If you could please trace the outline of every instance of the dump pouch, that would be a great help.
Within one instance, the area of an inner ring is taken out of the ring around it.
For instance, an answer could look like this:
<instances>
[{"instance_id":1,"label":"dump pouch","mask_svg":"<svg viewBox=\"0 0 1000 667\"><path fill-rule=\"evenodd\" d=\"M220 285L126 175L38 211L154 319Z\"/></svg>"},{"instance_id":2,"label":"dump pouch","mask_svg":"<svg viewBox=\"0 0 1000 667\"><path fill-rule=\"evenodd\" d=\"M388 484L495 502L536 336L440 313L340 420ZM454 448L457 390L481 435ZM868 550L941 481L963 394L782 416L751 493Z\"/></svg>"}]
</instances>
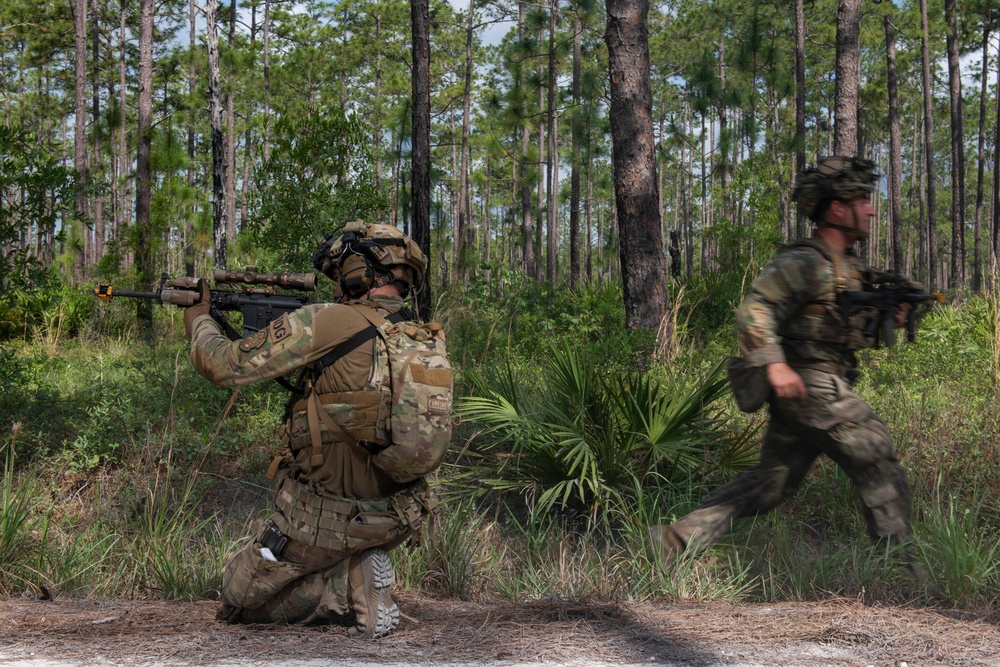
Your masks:
<instances>
[{"instance_id":1,"label":"dump pouch","mask_svg":"<svg viewBox=\"0 0 1000 667\"><path fill-rule=\"evenodd\" d=\"M726 369L731 389L738 407L742 412L749 413L757 412L771 396L771 387L766 375L766 366L750 366L745 358L731 355L726 362Z\"/></svg>"}]
</instances>

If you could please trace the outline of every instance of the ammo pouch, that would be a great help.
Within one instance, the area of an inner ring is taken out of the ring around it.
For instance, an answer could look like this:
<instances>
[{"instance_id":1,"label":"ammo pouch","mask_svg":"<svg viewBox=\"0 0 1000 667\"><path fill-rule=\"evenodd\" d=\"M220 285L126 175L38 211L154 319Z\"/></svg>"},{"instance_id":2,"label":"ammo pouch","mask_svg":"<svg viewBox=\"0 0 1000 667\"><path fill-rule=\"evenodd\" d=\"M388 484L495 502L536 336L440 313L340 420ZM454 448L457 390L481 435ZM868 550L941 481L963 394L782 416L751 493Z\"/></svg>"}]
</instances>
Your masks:
<instances>
[{"instance_id":1,"label":"ammo pouch","mask_svg":"<svg viewBox=\"0 0 1000 667\"><path fill-rule=\"evenodd\" d=\"M729 356L726 362L726 369L731 389L738 407L742 412L751 413L758 411L771 396L771 387L766 375L766 366L750 366L743 357Z\"/></svg>"},{"instance_id":2,"label":"ammo pouch","mask_svg":"<svg viewBox=\"0 0 1000 667\"><path fill-rule=\"evenodd\" d=\"M379 499L347 499L324 493L318 493L307 485L292 479L286 470L280 475L274 501L277 511L271 519L286 536L309 545L340 552L353 552L389 544L397 544L423 527L426 515L437 507L437 497L423 479L387 498Z\"/></svg>"}]
</instances>

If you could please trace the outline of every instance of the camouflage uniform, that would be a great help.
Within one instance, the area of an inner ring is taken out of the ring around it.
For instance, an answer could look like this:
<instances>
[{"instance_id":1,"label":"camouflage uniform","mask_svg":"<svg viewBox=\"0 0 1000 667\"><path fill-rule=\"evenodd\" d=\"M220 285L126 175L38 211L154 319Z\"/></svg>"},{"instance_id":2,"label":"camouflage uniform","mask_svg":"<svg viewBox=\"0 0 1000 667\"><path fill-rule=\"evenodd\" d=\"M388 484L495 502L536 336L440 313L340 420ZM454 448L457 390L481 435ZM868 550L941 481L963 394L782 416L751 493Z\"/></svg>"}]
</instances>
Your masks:
<instances>
[{"instance_id":1,"label":"camouflage uniform","mask_svg":"<svg viewBox=\"0 0 1000 667\"><path fill-rule=\"evenodd\" d=\"M825 453L843 469L859 489L871 537L898 543L910 537L910 495L904 471L896 459L887 427L851 389L855 350L873 344L861 332L869 313L861 313L845 325L836 306L836 291L862 289L865 283L880 282L888 276L864 267L857 258L834 251L819 237L800 242L780 253L768 269L756 280L736 315L740 346L751 367L786 361L801 376L808 391L808 400L770 399L770 418L758 464L718 490L703 505L671 525L673 536L662 537L669 546L674 536L682 541L680 548L693 544L704 547L724 535L736 519L767 512L794 494L817 456Z\"/></svg>"},{"instance_id":2,"label":"camouflage uniform","mask_svg":"<svg viewBox=\"0 0 1000 667\"><path fill-rule=\"evenodd\" d=\"M310 444L311 417L304 400L296 401L282 430L282 455L276 458L268 475L276 478L275 511L270 520L290 539L278 563L262 559L259 536L229 562L224 573L219 618L232 622L298 622L343 621L351 617L353 590L360 585L351 570L358 567L353 555L377 546L391 549L419 529L435 501L423 479L400 484L370 463L370 454L359 444L378 440L376 432L386 433L386 417L378 402L379 387L372 387L374 341L360 345L320 372L312 389L325 414L321 425L317 424L319 455ZM279 377L299 369L306 369L338 345L369 326L369 320L348 304L318 304L304 307L271 322L269 327L240 341L230 341L211 317L202 314L193 321L191 359L198 372L217 385L234 387ZM363 302L384 318L404 307L401 297L378 296ZM344 435L359 442L346 443Z\"/></svg>"}]
</instances>

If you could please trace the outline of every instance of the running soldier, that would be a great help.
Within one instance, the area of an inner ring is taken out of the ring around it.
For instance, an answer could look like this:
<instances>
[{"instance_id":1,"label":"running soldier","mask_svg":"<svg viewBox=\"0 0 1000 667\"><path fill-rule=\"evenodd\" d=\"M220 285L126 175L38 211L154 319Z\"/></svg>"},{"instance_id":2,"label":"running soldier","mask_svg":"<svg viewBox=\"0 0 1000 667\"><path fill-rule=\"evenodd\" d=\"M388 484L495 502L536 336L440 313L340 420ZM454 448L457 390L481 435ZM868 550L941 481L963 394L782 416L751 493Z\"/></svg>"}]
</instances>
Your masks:
<instances>
[{"instance_id":1,"label":"running soldier","mask_svg":"<svg viewBox=\"0 0 1000 667\"><path fill-rule=\"evenodd\" d=\"M867 239L874 210L870 198L879 177L871 161L847 157L826 157L800 175L793 193L799 212L817 224L813 236L785 247L757 279L735 315L744 366L758 375L762 396L770 405L770 419L757 465L717 490L704 504L672 524L650 527L651 538L662 556L672 557L687 549L700 550L721 538L737 519L767 512L794 495L817 456L825 453L843 469L859 490L870 537L896 545L910 539L911 496L904 471L896 458L887 427L851 389L856 375L855 350L875 344L868 334L871 312L859 312L845 322L837 303L837 294L846 290L856 291L875 283L909 281L868 268L849 249L856 240ZM895 312L896 327L904 326L910 306L906 303Z\"/></svg>"}]
</instances>

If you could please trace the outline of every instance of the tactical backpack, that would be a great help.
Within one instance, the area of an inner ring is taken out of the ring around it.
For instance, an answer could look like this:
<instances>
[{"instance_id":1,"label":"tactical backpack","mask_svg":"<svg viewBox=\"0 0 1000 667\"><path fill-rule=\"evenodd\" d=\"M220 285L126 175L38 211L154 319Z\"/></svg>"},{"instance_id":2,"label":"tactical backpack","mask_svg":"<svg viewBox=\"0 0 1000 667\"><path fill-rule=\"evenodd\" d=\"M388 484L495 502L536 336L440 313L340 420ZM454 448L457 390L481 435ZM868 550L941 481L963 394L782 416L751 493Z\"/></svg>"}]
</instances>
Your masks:
<instances>
[{"instance_id":1,"label":"tactical backpack","mask_svg":"<svg viewBox=\"0 0 1000 667\"><path fill-rule=\"evenodd\" d=\"M452 423L453 375L441 326L436 323L420 324L404 309L383 318L369 301L344 303L363 316L370 324L311 364L298 392L302 397L289 406L285 443L294 451L311 445L310 462L313 470L323 464L323 442L340 441L363 452L377 468L399 483L411 482L440 467L450 442ZM365 390L330 393L316 392L315 385L323 371L348 353L373 339L373 363ZM267 476L273 479L279 461L276 457Z\"/></svg>"},{"instance_id":2,"label":"tactical backpack","mask_svg":"<svg viewBox=\"0 0 1000 667\"><path fill-rule=\"evenodd\" d=\"M438 323L421 324L410 320L394 324L368 307L355 305L355 309L376 327L377 339L373 365L374 381L382 387L383 405L388 405L390 444L372 456L372 463L397 482L404 483L417 479L435 470L440 466L450 442L452 429L453 373L446 350L443 330Z\"/></svg>"}]
</instances>

